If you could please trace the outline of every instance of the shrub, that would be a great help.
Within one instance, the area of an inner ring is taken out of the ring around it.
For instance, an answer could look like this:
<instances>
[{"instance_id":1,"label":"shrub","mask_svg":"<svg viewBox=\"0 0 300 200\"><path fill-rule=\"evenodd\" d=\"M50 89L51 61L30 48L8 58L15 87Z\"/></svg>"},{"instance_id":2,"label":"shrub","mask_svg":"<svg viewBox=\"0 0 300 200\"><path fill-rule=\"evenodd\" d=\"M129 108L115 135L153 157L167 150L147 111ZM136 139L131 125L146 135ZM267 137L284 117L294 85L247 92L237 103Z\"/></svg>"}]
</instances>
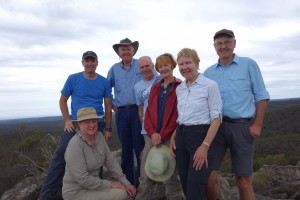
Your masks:
<instances>
[{"instance_id":1,"label":"shrub","mask_svg":"<svg viewBox=\"0 0 300 200\"><path fill-rule=\"evenodd\" d=\"M261 193L265 191L266 191L268 184L269 183L272 181L274 173L273 170L269 170L264 173L260 173L255 175L254 177L253 175L253 187L255 191Z\"/></svg>"}]
</instances>

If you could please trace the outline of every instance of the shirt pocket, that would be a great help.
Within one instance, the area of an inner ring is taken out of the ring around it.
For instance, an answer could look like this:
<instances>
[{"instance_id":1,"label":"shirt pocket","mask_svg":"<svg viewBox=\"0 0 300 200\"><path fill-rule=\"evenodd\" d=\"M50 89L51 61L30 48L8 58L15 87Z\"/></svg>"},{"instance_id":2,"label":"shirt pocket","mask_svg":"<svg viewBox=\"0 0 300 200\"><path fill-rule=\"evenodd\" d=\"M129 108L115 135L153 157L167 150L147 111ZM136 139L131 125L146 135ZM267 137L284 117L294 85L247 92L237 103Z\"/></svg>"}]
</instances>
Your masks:
<instances>
[{"instance_id":1,"label":"shirt pocket","mask_svg":"<svg viewBox=\"0 0 300 200\"><path fill-rule=\"evenodd\" d=\"M116 79L115 82L114 90L118 93L121 92L122 88L122 84L124 84L122 79Z\"/></svg>"},{"instance_id":2,"label":"shirt pocket","mask_svg":"<svg viewBox=\"0 0 300 200\"><path fill-rule=\"evenodd\" d=\"M97 161L97 165L99 166L102 166L104 164L105 160L105 150L103 146L98 144L97 145L97 153L96 151L95 156Z\"/></svg>"},{"instance_id":3,"label":"shirt pocket","mask_svg":"<svg viewBox=\"0 0 300 200\"><path fill-rule=\"evenodd\" d=\"M248 91L250 87L250 82L247 74L242 74L243 73L239 74L232 74L229 79L230 80L228 84L231 89L236 90L241 92L245 91L243 92L248 92Z\"/></svg>"},{"instance_id":4,"label":"shirt pocket","mask_svg":"<svg viewBox=\"0 0 300 200\"><path fill-rule=\"evenodd\" d=\"M230 80L235 81L242 81L246 80L247 76L246 74L233 74L230 76Z\"/></svg>"}]
</instances>

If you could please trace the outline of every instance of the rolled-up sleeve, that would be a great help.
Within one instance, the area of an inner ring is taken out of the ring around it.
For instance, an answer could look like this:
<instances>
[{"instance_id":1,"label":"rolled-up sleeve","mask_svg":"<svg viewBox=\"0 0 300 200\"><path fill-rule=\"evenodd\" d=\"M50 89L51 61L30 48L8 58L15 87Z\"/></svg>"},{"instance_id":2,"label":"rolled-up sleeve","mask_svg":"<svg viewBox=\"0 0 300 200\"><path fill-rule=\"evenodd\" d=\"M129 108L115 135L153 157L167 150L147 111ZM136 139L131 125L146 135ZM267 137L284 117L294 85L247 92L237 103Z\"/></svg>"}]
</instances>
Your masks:
<instances>
[{"instance_id":1,"label":"rolled-up sleeve","mask_svg":"<svg viewBox=\"0 0 300 200\"><path fill-rule=\"evenodd\" d=\"M215 119L222 116L222 101L218 85L214 82L212 82L212 83L209 90L208 91L209 95L208 96L208 103L209 107L210 119L211 122Z\"/></svg>"},{"instance_id":2,"label":"rolled-up sleeve","mask_svg":"<svg viewBox=\"0 0 300 200\"><path fill-rule=\"evenodd\" d=\"M249 60L250 64L249 71L251 79L251 85L252 91L254 98L255 102L257 102L263 100L269 100L270 98L270 96L265 86L261 72L256 62L252 60Z\"/></svg>"}]
</instances>

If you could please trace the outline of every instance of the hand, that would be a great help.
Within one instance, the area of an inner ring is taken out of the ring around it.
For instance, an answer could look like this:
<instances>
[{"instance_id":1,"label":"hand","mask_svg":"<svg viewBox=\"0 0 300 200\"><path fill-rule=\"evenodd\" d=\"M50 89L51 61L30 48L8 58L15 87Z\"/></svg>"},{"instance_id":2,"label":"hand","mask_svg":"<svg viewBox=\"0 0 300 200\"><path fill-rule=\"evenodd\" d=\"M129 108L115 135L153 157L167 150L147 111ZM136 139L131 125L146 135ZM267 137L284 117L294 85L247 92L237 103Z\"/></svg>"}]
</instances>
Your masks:
<instances>
[{"instance_id":1,"label":"hand","mask_svg":"<svg viewBox=\"0 0 300 200\"><path fill-rule=\"evenodd\" d=\"M136 188L132 185L128 185L124 187L126 187L126 190L130 197L134 198L136 195Z\"/></svg>"},{"instance_id":2,"label":"hand","mask_svg":"<svg viewBox=\"0 0 300 200\"><path fill-rule=\"evenodd\" d=\"M118 112L118 108L116 106L112 105L112 108L115 113Z\"/></svg>"},{"instance_id":3,"label":"hand","mask_svg":"<svg viewBox=\"0 0 300 200\"><path fill-rule=\"evenodd\" d=\"M207 168L208 166L207 154L208 148L202 145L198 147L193 157L194 162L193 163L193 167L196 171L201 169L204 164L205 164Z\"/></svg>"},{"instance_id":4,"label":"hand","mask_svg":"<svg viewBox=\"0 0 300 200\"><path fill-rule=\"evenodd\" d=\"M103 135L106 141L112 137L112 133L109 131L104 131Z\"/></svg>"},{"instance_id":5,"label":"hand","mask_svg":"<svg viewBox=\"0 0 300 200\"><path fill-rule=\"evenodd\" d=\"M72 120L68 119L70 120L66 120L64 131L66 131L70 133L71 132L75 131L75 128L73 124Z\"/></svg>"},{"instance_id":6,"label":"hand","mask_svg":"<svg viewBox=\"0 0 300 200\"><path fill-rule=\"evenodd\" d=\"M250 135L254 138L252 139L255 139L259 137L261 133L261 127L254 124L252 124L249 128Z\"/></svg>"},{"instance_id":7,"label":"hand","mask_svg":"<svg viewBox=\"0 0 300 200\"><path fill-rule=\"evenodd\" d=\"M112 182L111 187L113 188L117 188L127 191L127 189L125 185L120 182Z\"/></svg>"},{"instance_id":8,"label":"hand","mask_svg":"<svg viewBox=\"0 0 300 200\"><path fill-rule=\"evenodd\" d=\"M161 135L157 133L153 133L151 136L151 140L153 145L154 146L158 147L161 143Z\"/></svg>"},{"instance_id":9,"label":"hand","mask_svg":"<svg viewBox=\"0 0 300 200\"><path fill-rule=\"evenodd\" d=\"M175 140L176 136L176 132L175 131L171 137L170 142L170 147L169 145L171 155L175 160L176 157L175 151L176 149L176 145Z\"/></svg>"}]
</instances>

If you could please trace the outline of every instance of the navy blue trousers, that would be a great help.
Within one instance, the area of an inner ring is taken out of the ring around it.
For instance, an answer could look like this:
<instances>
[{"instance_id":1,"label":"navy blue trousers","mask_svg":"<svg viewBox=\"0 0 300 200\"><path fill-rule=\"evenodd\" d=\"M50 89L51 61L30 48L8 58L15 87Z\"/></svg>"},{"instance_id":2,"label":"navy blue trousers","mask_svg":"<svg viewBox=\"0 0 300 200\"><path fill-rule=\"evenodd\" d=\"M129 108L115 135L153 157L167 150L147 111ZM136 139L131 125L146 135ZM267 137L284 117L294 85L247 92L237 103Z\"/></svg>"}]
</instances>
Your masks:
<instances>
[{"instance_id":1,"label":"navy blue trousers","mask_svg":"<svg viewBox=\"0 0 300 200\"><path fill-rule=\"evenodd\" d=\"M177 127L176 132L176 163L182 186L182 188L187 200L206 200L206 192L208 179L210 175L211 171L210 167L206 168L204 165L200 170L196 171L193 167L193 157L197 149L202 143L206 136L209 125L200 125L186 126L182 125ZM209 166L210 151L208 151L208 166Z\"/></svg>"},{"instance_id":2,"label":"navy blue trousers","mask_svg":"<svg viewBox=\"0 0 300 200\"><path fill-rule=\"evenodd\" d=\"M141 133L141 125L138 114L138 107L134 107L129 109L124 108L120 108L116 114L116 121L119 139L120 139L122 151L121 158L121 167L126 177L133 185L138 186L138 180L140 173L140 154L144 147L144 139ZM135 177L134 154L135 152L137 163L137 177Z\"/></svg>"}]
</instances>

